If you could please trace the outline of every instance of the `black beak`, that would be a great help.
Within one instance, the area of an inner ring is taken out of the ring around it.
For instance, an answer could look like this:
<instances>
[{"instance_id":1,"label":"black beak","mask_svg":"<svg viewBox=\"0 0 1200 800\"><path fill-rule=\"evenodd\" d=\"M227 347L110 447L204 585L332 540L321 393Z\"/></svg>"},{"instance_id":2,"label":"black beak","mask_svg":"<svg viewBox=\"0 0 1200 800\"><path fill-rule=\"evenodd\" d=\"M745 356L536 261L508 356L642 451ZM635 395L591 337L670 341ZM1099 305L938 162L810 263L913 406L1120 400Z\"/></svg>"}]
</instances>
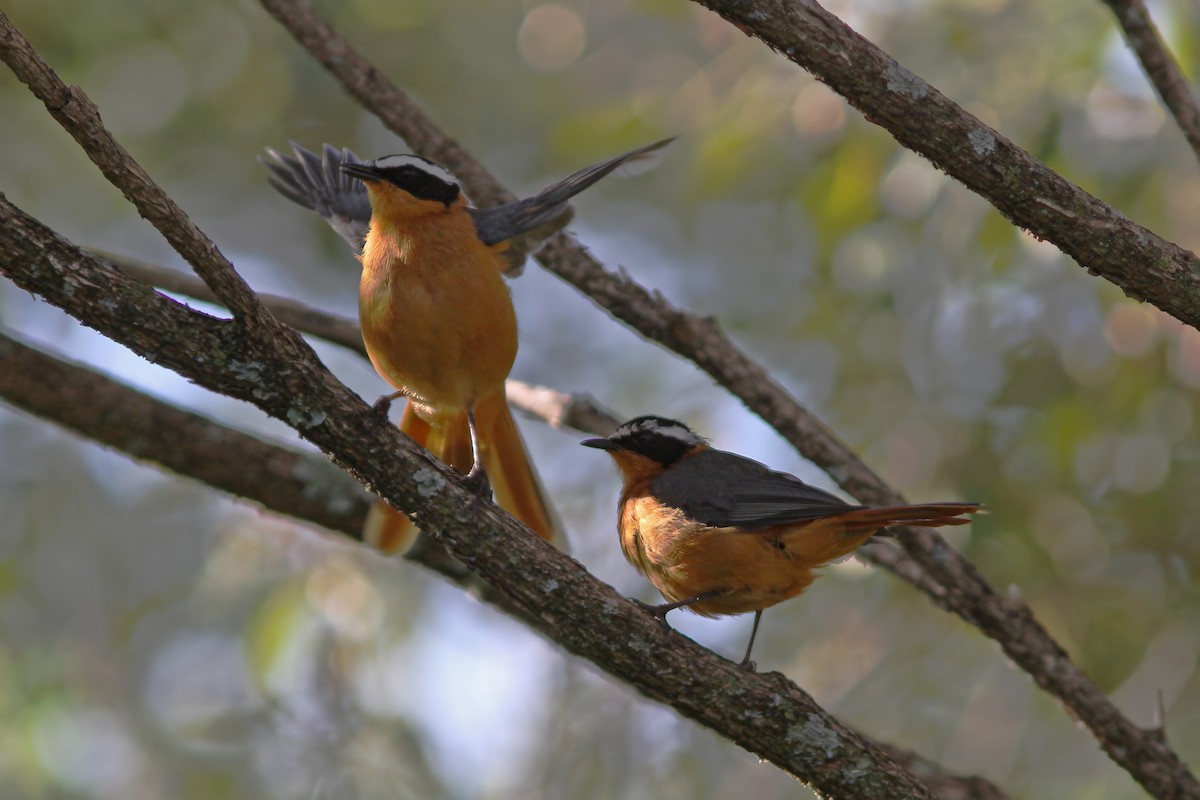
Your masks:
<instances>
[{"instance_id":1,"label":"black beak","mask_svg":"<svg viewBox=\"0 0 1200 800\"><path fill-rule=\"evenodd\" d=\"M381 179L379 172L375 167L370 164L362 163L351 163L343 162L340 166L340 170L345 174L364 181L377 181Z\"/></svg>"},{"instance_id":2,"label":"black beak","mask_svg":"<svg viewBox=\"0 0 1200 800\"><path fill-rule=\"evenodd\" d=\"M579 442L582 446L611 451L622 449L621 447L607 438L590 438Z\"/></svg>"}]
</instances>

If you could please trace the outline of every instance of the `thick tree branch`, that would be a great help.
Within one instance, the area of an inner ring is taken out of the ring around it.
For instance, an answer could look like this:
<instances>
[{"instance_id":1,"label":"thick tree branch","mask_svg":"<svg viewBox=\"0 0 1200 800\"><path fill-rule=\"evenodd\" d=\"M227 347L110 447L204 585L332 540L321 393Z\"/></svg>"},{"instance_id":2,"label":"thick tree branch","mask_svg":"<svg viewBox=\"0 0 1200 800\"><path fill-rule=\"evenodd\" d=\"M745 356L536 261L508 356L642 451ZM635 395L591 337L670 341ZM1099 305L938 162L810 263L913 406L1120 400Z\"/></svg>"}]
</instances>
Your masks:
<instances>
[{"instance_id":1,"label":"thick tree branch","mask_svg":"<svg viewBox=\"0 0 1200 800\"><path fill-rule=\"evenodd\" d=\"M275 362L269 354L252 349L253 362L234 361L220 352L227 343L235 352L254 347L247 336L229 343L214 338L204 315L190 311L74 248L0 196L0 270L16 283L141 354L184 365L180 371L203 386L246 401L291 424L365 483L411 516L423 530L434 533L460 561L498 591L538 631L638 689L765 758L824 793L836 796L905 798L930 796L922 785L871 744L822 710L808 695L779 675L753 675L675 633L664 632L658 621L596 579L501 510L460 486L461 476L446 468L321 371L303 369L303 382L293 378L301 370ZM278 383L288 385L289 401L261 388ZM102 284L111 289L106 296L87 291Z\"/></svg>"},{"instance_id":2,"label":"thick tree branch","mask_svg":"<svg viewBox=\"0 0 1200 800\"><path fill-rule=\"evenodd\" d=\"M89 370L20 343L0 331L0 396L16 406L131 456L259 504L268 509L358 539L372 495L318 454L297 452L229 428L195 414L183 411ZM937 796L949 800L1003 800L1005 794L983 778L958 776L908 750L877 742L897 763L916 771ZM508 604L504 595L479 582L435 542L427 540L404 557L433 570L522 621L529 621Z\"/></svg>"},{"instance_id":3,"label":"thick tree branch","mask_svg":"<svg viewBox=\"0 0 1200 800\"><path fill-rule=\"evenodd\" d=\"M0 56L15 74L46 107L50 113L77 141L89 157L109 180L197 271L224 305L238 318L257 320L261 312L253 294L208 238L194 226L184 213L162 189L158 187L103 126L98 109L79 88L66 86L12 24L6 15L0 12Z\"/></svg>"},{"instance_id":4,"label":"thick tree branch","mask_svg":"<svg viewBox=\"0 0 1200 800\"><path fill-rule=\"evenodd\" d=\"M1031 155L979 121L812 0L696 0L826 82L873 122L887 129L902 145L920 154L982 196L1016 224L1053 243L1088 270L1110 280L1136 299L1147 301L1195 328L1200 328L1200 259L1135 223L1038 162ZM1043 688L1061 698L1096 736L1104 750L1152 795L1163 798L1200 797L1200 783L1158 732L1140 729L1124 716L1067 656L1022 603L995 594L969 562L955 558L943 540L922 532L920 543L905 539L905 549L952 592L965 591L964 601L974 609L966 617L1002 644L1008 655L1030 673ZM1027 638L1013 637L1023 629Z\"/></svg>"},{"instance_id":5,"label":"thick tree branch","mask_svg":"<svg viewBox=\"0 0 1200 800\"><path fill-rule=\"evenodd\" d=\"M197 414L183 411L83 367L49 355L5 335L0 328L0 395L9 403L141 461L152 463L278 513L358 540L373 496L320 453L295 451L224 426ZM424 539L405 556L504 608L503 598L480 583L438 543Z\"/></svg>"},{"instance_id":6,"label":"thick tree branch","mask_svg":"<svg viewBox=\"0 0 1200 800\"><path fill-rule=\"evenodd\" d=\"M506 597L540 632L655 699L706 725L829 795L860 797L929 797L928 790L878 749L822 710L808 695L781 676L753 675L691 642L682 652L668 645L675 636L663 631L657 620L607 587L501 510L460 485L462 479L378 416L328 373L296 333L280 325L254 301L246 303L240 295L244 284L222 282L234 269L213 250L205 269L212 273L218 295L228 294L248 312L236 327L192 311L88 256L0 196L0 270L16 283L146 357L166 364L205 387L246 401L295 428L368 487L408 514L422 529L439 537L459 560ZM24 71L32 62L6 18L0 13L0 56ZM109 176L126 193L137 194L144 174L121 150ZM184 252L208 252L189 221L158 220ZM76 131L92 121L58 113L59 123ZM87 101L80 90L72 90L77 105ZM39 60L33 71L50 72ZM39 84L41 75L25 82Z\"/></svg>"},{"instance_id":7,"label":"thick tree branch","mask_svg":"<svg viewBox=\"0 0 1200 800\"><path fill-rule=\"evenodd\" d=\"M563 393L548 387L532 385L510 378L506 383L506 393L510 404L530 416L538 418L555 428L566 427L597 436L607 436L621 422L588 395ZM259 302L282 322L298 330L352 350L366 359L366 352L358 325L355 321L327 313L290 298L259 293ZM189 274L114 254L92 251L94 255L140 281L163 290L209 302L220 303L219 299L202 281Z\"/></svg>"},{"instance_id":8,"label":"thick tree branch","mask_svg":"<svg viewBox=\"0 0 1200 800\"><path fill-rule=\"evenodd\" d=\"M960 107L812 0L696 0L825 82L874 123L886 129L903 146L918 153L991 203L1010 221L1058 247L1088 271L1114 283L1133 298L1150 303L1192 327L1200 329L1200 258L1134 222L1037 161L1034 157Z\"/></svg>"},{"instance_id":9,"label":"thick tree branch","mask_svg":"<svg viewBox=\"0 0 1200 800\"><path fill-rule=\"evenodd\" d=\"M1198 160L1200 160L1200 111L1189 85L1177 63L1153 22L1143 0L1104 0L1105 4L1112 10L1130 46L1136 55L1151 83L1172 115Z\"/></svg>"},{"instance_id":10,"label":"thick tree branch","mask_svg":"<svg viewBox=\"0 0 1200 800\"><path fill-rule=\"evenodd\" d=\"M287 450L218 424L202 416L173 407L76 364L69 363L18 342L0 328L0 396L16 406L142 461L149 461L233 495L248 498L273 511L357 538L369 504L369 493L320 454Z\"/></svg>"},{"instance_id":11,"label":"thick tree branch","mask_svg":"<svg viewBox=\"0 0 1200 800\"><path fill-rule=\"evenodd\" d=\"M1055 243L1086 266L1190 323L1200 320L1200 278L1195 257L1133 223L1051 171L961 109L816 4L772 0L735 2L704 3L819 76L909 146L985 196L1011 219ZM1152 793L1161 797L1200 797L1200 784L1156 732L1138 729L1066 655L1020 600L998 594L971 563L933 531L911 531L900 539L910 559L890 548L866 547L859 554L913 582L939 606L955 613L1000 643L1009 657L1083 721L1109 755ZM607 271L568 235L557 235L537 255L537 260L639 333L693 361L744 402L859 501L872 504L901 503L902 496L886 484L821 422L786 393L762 368L737 350L714 322L681 312L624 276ZM492 202L510 198L481 166L442 133L423 111L319 18L307 0L259 0L357 99L421 154L444 163L463 178L472 196Z\"/></svg>"}]
</instances>

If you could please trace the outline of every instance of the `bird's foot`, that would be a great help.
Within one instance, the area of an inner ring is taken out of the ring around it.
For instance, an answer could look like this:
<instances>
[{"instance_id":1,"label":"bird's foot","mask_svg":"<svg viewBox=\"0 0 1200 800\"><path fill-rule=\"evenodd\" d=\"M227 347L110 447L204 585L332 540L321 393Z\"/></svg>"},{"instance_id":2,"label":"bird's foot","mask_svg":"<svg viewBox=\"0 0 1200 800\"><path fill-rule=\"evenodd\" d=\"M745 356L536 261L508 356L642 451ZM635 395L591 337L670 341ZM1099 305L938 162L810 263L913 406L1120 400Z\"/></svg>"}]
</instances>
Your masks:
<instances>
[{"instance_id":1,"label":"bird's foot","mask_svg":"<svg viewBox=\"0 0 1200 800\"><path fill-rule=\"evenodd\" d=\"M392 402L405 394L401 391L397 391L392 393L380 396L371 406L372 412L386 419Z\"/></svg>"},{"instance_id":2,"label":"bird's foot","mask_svg":"<svg viewBox=\"0 0 1200 800\"><path fill-rule=\"evenodd\" d=\"M465 488L482 498L487 499L491 498L492 492L490 481L485 468L481 465L475 465L471 469L463 478L463 484Z\"/></svg>"},{"instance_id":3,"label":"bird's foot","mask_svg":"<svg viewBox=\"0 0 1200 800\"><path fill-rule=\"evenodd\" d=\"M629 598L632 603L653 616L657 618L662 627L665 632L670 632L672 629L666 618L666 614L675 607L671 604L649 604L634 598Z\"/></svg>"}]
</instances>

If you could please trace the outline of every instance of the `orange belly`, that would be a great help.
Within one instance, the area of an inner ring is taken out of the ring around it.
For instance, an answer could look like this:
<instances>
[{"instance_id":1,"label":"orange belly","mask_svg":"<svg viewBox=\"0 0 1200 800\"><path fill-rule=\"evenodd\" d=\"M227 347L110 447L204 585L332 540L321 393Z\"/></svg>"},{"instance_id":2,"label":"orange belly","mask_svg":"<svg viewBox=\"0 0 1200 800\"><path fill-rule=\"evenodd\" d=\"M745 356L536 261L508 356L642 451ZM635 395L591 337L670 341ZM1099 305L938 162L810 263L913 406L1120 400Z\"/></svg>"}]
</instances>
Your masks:
<instances>
[{"instance_id":1,"label":"orange belly","mask_svg":"<svg viewBox=\"0 0 1200 800\"><path fill-rule=\"evenodd\" d=\"M475 238L474 231L457 221L441 220L438 226L413 222L402 231L373 224L364 252L360 297L360 322L367 352L377 371L394 387L403 391L419 405L445 413L460 410L501 386L511 370L517 347L516 320L508 289L500 274L500 264L494 251ZM471 225L464 212L462 220Z\"/></svg>"},{"instance_id":2,"label":"orange belly","mask_svg":"<svg viewBox=\"0 0 1200 800\"><path fill-rule=\"evenodd\" d=\"M692 611L707 616L736 614L764 609L802 593L816 577L815 568L852 551L873 532L846 533L840 524L826 520L786 527L774 534L705 526L685 519L679 510L660 506L651 497L629 498L623 503L622 548L627 558L649 579L668 601L675 602L710 593L714 596L687 606Z\"/></svg>"}]
</instances>

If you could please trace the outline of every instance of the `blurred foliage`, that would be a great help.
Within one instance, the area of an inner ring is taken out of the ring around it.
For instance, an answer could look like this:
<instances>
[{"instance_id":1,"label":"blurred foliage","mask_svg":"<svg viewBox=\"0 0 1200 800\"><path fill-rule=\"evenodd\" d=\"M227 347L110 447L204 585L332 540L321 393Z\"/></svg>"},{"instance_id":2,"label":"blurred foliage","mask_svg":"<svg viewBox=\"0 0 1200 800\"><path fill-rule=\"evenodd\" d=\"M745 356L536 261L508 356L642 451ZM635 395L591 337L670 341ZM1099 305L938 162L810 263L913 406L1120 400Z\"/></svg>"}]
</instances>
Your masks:
<instances>
[{"instance_id":1,"label":"blurred foliage","mask_svg":"<svg viewBox=\"0 0 1200 800\"><path fill-rule=\"evenodd\" d=\"M1088 274L892 141L819 83L709 13L682 2L354 2L321 4L333 23L514 188L528 192L573 169L664 134L682 135L655 173L606 182L579 200L575 229L601 258L698 313L716 315L735 338L911 498L985 500L993 513L952 537L1000 589L1020 594L1075 658L1139 725L1154 723L1161 699L1172 744L1183 755L1200 751L1200 559L1197 431L1200 336ZM796 797L797 785L766 764L564 656L511 621L409 567L400 583L380 560L121 458L19 413L0 409L0 781L8 798ZM339 239L268 189L254 157L264 146L331 141L368 156L403 149L250 0L182 4L15 0L5 10L62 76L89 92L118 138L232 258L255 287L353 314L356 266ZM766 614L757 661L788 674L849 723L963 772L980 772L1022 797L1126 798L1138 791L1074 722L983 638L896 580L852 562L836 566L803 598ZM841 1L829 8L972 112L1102 199L1186 248L1200 244L1197 168L1097 0L912 0L896 3ZM595 395L623 415L654 412L683 417L724 446L830 484L695 369L615 325L569 289L534 268L513 287L523 328L518 377ZM0 75L0 186L11 200L79 242L177 266L179 261L9 74ZM573 533L573 554L626 594L653 595L617 554L612 518L617 483L607 459L579 451L570 435L526 424L532 449ZM10 286L0 285L0 323L173 401L302 447L286 428L140 361ZM1183 0L1165 0L1152 8L1189 75L1196 75L1200 11ZM674 623L722 653L740 652L750 620L705 621L683 616ZM357 357L318 345L327 364L369 399L383 386Z\"/></svg>"}]
</instances>

